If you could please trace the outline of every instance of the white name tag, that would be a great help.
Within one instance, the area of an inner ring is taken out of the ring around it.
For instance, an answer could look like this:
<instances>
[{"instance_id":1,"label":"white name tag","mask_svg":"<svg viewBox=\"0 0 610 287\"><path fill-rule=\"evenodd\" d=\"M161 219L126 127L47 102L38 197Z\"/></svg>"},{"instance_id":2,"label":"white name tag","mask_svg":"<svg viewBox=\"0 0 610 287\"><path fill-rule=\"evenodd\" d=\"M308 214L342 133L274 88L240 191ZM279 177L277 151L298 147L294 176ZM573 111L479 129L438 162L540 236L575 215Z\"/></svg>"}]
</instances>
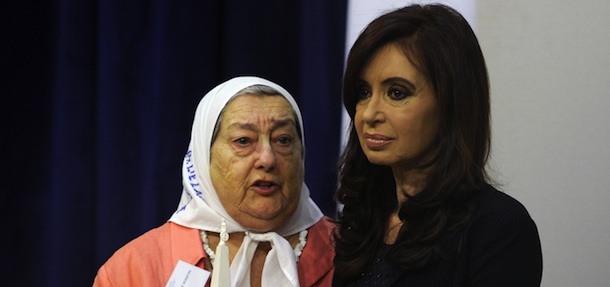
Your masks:
<instances>
[{"instance_id":1,"label":"white name tag","mask_svg":"<svg viewBox=\"0 0 610 287\"><path fill-rule=\"evenodd\" d=\"M165 287L201 287L205 285L211 273L208 271L180 260L179 260L168 281Z\"/></svg>"}]
</instances>

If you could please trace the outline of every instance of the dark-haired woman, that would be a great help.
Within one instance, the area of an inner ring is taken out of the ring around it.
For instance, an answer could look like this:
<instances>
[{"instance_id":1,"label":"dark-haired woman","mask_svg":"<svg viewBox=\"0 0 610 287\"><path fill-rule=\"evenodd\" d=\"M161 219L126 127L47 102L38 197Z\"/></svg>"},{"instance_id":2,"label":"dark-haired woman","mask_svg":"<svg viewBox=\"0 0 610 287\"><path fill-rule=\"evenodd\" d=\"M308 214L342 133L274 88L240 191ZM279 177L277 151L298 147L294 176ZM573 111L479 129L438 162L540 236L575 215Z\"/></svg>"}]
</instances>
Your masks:
<instances>
[{"instance_id":1,"label":"dark-haired woman","mask_svg":"<svg viewBox=\"0 0 610 287\"><path fill-rule=\"evenodd\" d=\"M429 5L412 5L386 13L369 24L350 50L343 85L343 100L353 124L342 164L341 184L336 197L344 206L339 216L340 228L335 235L336 247L334 286L540 286L542 271L542 258L539 236L535 224L522 204L491 186L485 170L490 148L490 106L488 77L484 58L475 35L465 19L455 9L439 4Z\"/></svg>"}]
</instances>

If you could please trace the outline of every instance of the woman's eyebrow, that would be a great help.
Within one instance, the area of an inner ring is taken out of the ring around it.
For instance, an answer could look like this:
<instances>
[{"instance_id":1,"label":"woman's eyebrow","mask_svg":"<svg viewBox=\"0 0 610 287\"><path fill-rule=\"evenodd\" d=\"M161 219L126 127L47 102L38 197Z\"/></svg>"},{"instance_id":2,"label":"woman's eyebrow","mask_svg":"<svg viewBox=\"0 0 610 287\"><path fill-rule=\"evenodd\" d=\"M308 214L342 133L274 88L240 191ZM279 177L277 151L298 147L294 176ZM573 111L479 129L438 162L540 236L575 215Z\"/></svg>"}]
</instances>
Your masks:
<instances>
[{"instance_id":1,"label":"woman's eyebrow","mask_svg":"<svg viewBox=\"0 0 610 287\"><path fill-rule=\"evenodd\" d=\"M294 119L292 118L284 118L286 119L281 119L273 122L272 129L275 129L291 125L295 127L296 127L296 123Z\"/></svg>"},{"instance_id":2,"label":"woman's eyebrow","mask_svg":"<svg viewBox=\"0 0 610 287\"><path fill-rule=\"evenodd\" d=\"M413 89L417 88L416 87L416 85L411 81L405 78L399 77L391 77L386 79L381 83L388 85L386 84L390 84L398 82L408 86Z\"/></svg>"},{"instance_id":3,"label":"woman's eyebrow","mask_svg":"<svg viewBox=\"0 0 610 287\"><path fill-rule=\"evenodd\" d=\"M259 131L259 128L254 124L250 122L236 122L231 124L227 127L230 129L243 129L253 131Z\"/></svg>"},{"instance_id":4,"label":"woman's eyebrow","mask_svg":"<svg viewBox=\"0 0 610 287\"><path fill-rule=\"evenodd\" d=\"M229 125L228 128L232 128L243 129L252 131L256 132L260 131L259 127L255 124L250 122L236 122ZM292 125L296 127L296 121L292 118L286 118L284 119L274 120L271 126L272 130L290 125Z\"/></svg>"}]
</instances>

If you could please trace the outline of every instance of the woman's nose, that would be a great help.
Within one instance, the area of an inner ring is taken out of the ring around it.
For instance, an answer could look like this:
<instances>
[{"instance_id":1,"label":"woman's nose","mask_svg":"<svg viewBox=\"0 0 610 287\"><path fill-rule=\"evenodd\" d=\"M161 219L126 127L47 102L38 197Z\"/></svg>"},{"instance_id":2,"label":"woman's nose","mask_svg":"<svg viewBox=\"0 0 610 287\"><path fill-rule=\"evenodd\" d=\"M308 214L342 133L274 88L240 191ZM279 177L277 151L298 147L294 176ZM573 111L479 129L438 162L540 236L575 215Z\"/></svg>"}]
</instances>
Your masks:
<instances>
[{"instance_id":1,"label":"woman's nose","mask_svg":"<svg viewBox=\"0 0 610 287\"><path fill-rule=\"evenodd\" d=\"M274 168L276 163L276 156L272 146L270 142L266 141L261 143L258 147L258 156L256 164L256 169L262 169L266 171L270 170Z\"/></svg>"},{"instance_id":2,"label":"woman's nose","mask_svg":"<svg viewBox=\"0 0 610 287\"><path fill-rule=\"evenodd\" d=\"M377 123L385 121L385 113L383 110L383 104L381 101L381 97L372 95L367 102L363 104L362 111L362 118L365 122L365 123L369 125L373 125Z\"/></svg>"}]
</instances>

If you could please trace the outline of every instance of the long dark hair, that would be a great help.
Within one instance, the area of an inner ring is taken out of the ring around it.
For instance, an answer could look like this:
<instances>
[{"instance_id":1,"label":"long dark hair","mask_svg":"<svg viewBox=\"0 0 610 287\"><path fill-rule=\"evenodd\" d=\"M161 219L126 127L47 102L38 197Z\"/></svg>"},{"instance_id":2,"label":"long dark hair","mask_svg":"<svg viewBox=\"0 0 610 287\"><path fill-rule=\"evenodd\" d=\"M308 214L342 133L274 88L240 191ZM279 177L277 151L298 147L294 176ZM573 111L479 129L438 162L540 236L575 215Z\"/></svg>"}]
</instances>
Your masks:
<instances>
[{"instance_id":1,"label":"long dark hair","mask_svg":"<svg viewBox=\"0 0 610 287\"><path fill-rule=\"evenodd\" d=\"M348 279L358 274L369 264L376 250L383 244L390 215L397 210L400 218L406 223L402 226L397 239L388 253L388 259L407 269L421 268L444 256L448 248L459 248L458 244L449 243L449 239L463 228L468 221L472 209L468 200L487 182L485 168L490 148L490 112L488 75L484 59L475 35L465 19L455 9L439 4L427 5L412 5L384 14L369 24L356 41L349 53L343 84L343 98L346 109L353 120L358 99L357 84L363 69L376 51L387 44L396 45L430 84L437 99L440 115L439 135L432 150L433 159L421 165L427 169L426 187L398 207L395 181L390 167L371 164L366 157L360 145L353 124L342 161L340 179L340 187L336 195L343 208L339 215L340 228L335 235L336 245L336 270L342 276Z\"/></svg>"}]
</instances>

